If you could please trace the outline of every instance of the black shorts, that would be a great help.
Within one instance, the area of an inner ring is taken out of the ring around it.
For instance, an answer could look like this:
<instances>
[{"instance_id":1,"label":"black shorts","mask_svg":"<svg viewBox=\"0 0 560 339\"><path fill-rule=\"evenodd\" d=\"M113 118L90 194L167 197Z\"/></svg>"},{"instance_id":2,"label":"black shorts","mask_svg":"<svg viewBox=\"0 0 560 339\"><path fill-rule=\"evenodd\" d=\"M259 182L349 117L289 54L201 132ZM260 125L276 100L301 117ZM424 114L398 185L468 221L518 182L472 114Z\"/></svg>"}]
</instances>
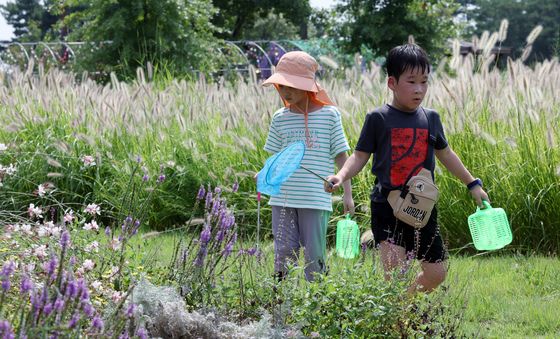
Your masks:
<instances>
[{"instance_id":1,"label":"black shorts","mask_svg":"<svg viewBox=\"0 0 560 339\"><path fill-rule=\"evenodd\" d=\"M447 259L448 254L443 242L437 222L437 211L435 207L426 226L419 230L395 218L391 207L388 202L371 202L371 213L372 217L371 222L372 230L376 246L378 246L383 241L388 241L406 249L407 256L415 257L416 259L432 263L443 261Z\"/></svg>"}]
</instances>

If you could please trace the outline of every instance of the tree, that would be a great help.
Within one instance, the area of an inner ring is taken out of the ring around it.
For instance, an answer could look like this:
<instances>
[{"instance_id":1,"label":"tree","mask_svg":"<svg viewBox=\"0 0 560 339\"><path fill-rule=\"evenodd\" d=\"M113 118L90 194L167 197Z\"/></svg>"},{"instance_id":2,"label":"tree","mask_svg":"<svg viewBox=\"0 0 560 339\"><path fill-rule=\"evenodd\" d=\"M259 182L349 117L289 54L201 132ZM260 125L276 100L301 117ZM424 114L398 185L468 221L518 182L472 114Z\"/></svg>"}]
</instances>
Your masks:
<instances>
[{"instance_id":1,"label":"tree","mask_svg":"<svg viewBox=\"0 0 560 339\"><path fill-rule=\"evenodd\" d=\"M244 39L249 40L277 40L298 39L298 29L290 22L286 20L282 14L276 14L272 11L264 18L258 18L252 29L247 31L244 35Z\"/></svg>"},{"instance_id":2,"label":"tree","mask_svg":"<svg viewBox=\"0 0 560 339\"><path fill-rule=\"evenodd\" d=\"M8 24L13 26L14 30L14 40L21 41L39 41L44 40L47 35L52 32L52 29L58 18L47 10L52 1L46 1L44 6L39 0L16 0L13 2L9 2L4 5L0 5L0 10L5 19Z\"/></svg>"},{"instance_id":3,"label":"tree","mask_svg":"<svg viewBox=\"0 0 560 339\"><path fill-rule=\"evenodd\" d=\"M458 32L453 21L453 15L460 6L452 0L431 0L427 1L415 0L345 0L336 9L343 21L341 29L341 35L344 39L343 44L348 52L354 53L366 49L371 50L377 56L385 55L393 47L407 42L411 34L415 41L425 49L435 62L443 55L447 47L448 39L457 36Z\"/></svg>"},{"instance_id":4,"label":"tree","mask_svg":"<svg viewBox=\"0 0 560 339\"><path fill-rule=\"evenodd\" d=\"M560 39L560 1L556 0L521 0L517 1L503 0L473 0L465 2L465 5L470 5L469 14L476 24L475 34L479 35L486 30L493 32L498 30L502 19L507 19L509 23L507 38L504 42L504 45L513 47L514 51L514 56L519 56L521 52L526 44L526 39L530 32L538 25L543 25L543 30L538 38L534 41L532 49L532 54L529 59L533 61L548 58L558 54L558 46Z\"/></svg>"},{"instance_id":5,"label":"tree","mask_svg":"<svg viewBox=\"0 0 560 339\"><path fill-rule=\"evenodd\" d=\"M173 74L180 74L197 70L206 71L211 67L214 44L216 40L212 35L217 29L209 22L215 11L209 0L121 0L117 1L95 0L65 0L64 6L83 6L83 10L68 14L62 24L69 28L69 40L95 42L99 46L92 51L80 56L82 69L104 73L115 72L122 77L134 77L136 68L144 66L149 62L159 69L163 68Z\"/></svg>"},{"instance_id":6,"label":"tree","mask_svg":"<svg viewBox=\"0 0 560 339\"><path fill-rule=\"evenodd\" d=\"M214 0L213 4L218 10L212 21L215 26L223 28L218 34L218 36L225 39L234 40L244 39L246 34L253 28L255 23L259 17L266 18L271 11L273 11L278 14L283 14L285 18L295 26L299 28L299 34L301 38L307 39L307 24L308 18L311 13L311 8L309 4L309 0L261 0L257 1L253 0Z\"/></svg>"}]
</instances>

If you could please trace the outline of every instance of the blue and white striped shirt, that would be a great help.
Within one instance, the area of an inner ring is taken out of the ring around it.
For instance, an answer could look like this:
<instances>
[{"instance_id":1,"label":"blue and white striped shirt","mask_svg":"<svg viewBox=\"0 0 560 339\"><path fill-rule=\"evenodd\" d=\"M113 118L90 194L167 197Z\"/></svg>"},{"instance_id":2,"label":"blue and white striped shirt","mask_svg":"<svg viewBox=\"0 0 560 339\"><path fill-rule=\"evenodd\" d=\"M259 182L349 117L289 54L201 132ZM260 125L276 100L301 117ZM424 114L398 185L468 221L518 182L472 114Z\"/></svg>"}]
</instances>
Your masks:
<instances>
[{"instance_id":1,"label":"blue and white striped shirt","mask_svg":"<svg viewBox=\"0 0 560 339\"><path fill-rule=\"evenodd\" d=\"M339 153L349 151L349 146L342 125L340 112L333 106L326 106L308 114L308 126L310 137L310 146L306 147L306 152L300 164L325 178L330 175L334 174L334 159ZM281 187L281 191L279 195L272 196L269 201L269 205L297 208L306 208L332 211L332 205L331 194L324 191L323 186L323 181L300 167L292 175ZM296 141L306 141L304 115L300 113L294 113L285 107L274 113L264 148L267 152L276 153Z\"/></svg>"}]
</instances>

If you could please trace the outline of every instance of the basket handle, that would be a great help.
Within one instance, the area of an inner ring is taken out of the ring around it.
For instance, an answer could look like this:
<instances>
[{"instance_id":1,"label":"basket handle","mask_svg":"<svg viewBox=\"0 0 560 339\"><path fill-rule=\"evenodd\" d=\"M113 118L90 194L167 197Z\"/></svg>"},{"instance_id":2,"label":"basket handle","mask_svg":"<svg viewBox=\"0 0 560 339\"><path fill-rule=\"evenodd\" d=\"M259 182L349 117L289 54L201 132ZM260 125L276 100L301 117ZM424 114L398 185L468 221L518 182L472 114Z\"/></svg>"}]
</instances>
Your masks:
<instances>
[{"instance_id":1,"label":"basket handle","mask_svg":"<svg viewBox=\"0 0 560 339\"><path fill-rule=\"evenodd\" d=\"M482 200L482 201L484 208L481 209L483 210L492 209L492 207L488 201L486 200ZM481 210L480 206L477 206L477 211Z\"/></svg>"}]
</instances>

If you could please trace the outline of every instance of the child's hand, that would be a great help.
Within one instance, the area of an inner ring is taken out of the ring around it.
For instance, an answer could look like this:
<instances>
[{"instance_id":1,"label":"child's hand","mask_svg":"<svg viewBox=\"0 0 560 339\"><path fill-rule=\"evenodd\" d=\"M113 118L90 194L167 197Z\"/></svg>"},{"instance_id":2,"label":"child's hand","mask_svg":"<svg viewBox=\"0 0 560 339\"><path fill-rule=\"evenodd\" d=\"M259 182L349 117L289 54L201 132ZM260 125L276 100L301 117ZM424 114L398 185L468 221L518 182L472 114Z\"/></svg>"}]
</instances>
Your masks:
<instances>
[{"instance_id":1,"label":"child's hand","mask_svg":"<svg viewBox=\"0 0 560 339\"><path fill-rule=\"evenodd\" d=\"M479 207L482 208L484 207L482 201L483 200L487 200L490 204L490 200L487 194L483 189L481 186L478 185L474 187L470 190L470 192Z\"/></svg>"},{"instance_id":2,"label":"child's hand","mask_svg":"<svg viewBox=\"0 0 560 339\"><path fill-rule=\"evenodd\" d=\"M355 211L355 207L353 199L351 194L349 195L344 194L343 199L344 212L345 214L349 213L352 215L354 215Z\"/></svg>"},{"instance_id":3,"label":"child's hand","mask_svg":"<svg viewBox=\"0 0 560 339\"><path fill-rule=\"evenodd\" d=\"M342 182L341 178L336 175L334 175L326 178L327 181L326 183L325 181L324 184L324 190L329 193L332 193L336 191L341 186ZM330 186L327 182L333 184L331 185Z\"/></svg>"}]
</instances>

